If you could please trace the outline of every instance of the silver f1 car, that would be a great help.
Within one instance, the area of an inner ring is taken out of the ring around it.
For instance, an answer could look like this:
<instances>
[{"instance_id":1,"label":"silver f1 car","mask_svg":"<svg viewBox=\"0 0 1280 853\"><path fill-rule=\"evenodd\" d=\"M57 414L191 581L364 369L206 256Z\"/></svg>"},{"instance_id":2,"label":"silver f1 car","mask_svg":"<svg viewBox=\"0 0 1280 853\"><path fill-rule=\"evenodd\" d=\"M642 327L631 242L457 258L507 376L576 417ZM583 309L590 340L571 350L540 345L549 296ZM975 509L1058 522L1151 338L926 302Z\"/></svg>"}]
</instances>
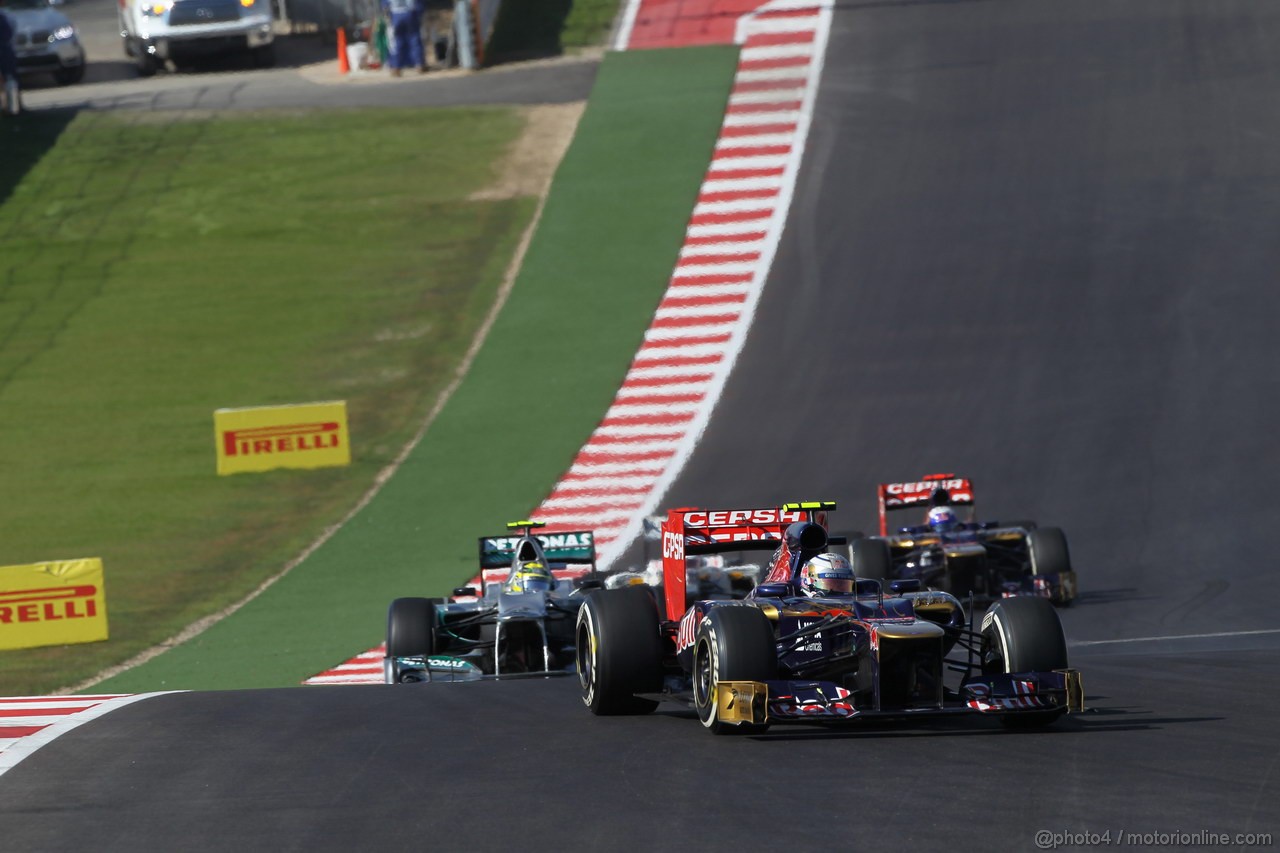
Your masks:
<instances>
[{"instance_id":1,"label":"silver f1 car","mask_svg":"<svg viewBox=\"0 0 1280 853\"><path fill-rule=\"evenodd\" d=\"M532 533L545 524L526 520L507 524L517 534L479 539L481 574L508 567L505 581L485 584L482 596L472 587L455 589L453 598L398 598L389 608L384 672L387 683L474 680L486 677L573 672L575 658L574 627L584 592L602 585L596 574L593 534L588 531ZM576 579L555 577L573 565L588 567L584 575Z\"/></svg>"}]
</instances>

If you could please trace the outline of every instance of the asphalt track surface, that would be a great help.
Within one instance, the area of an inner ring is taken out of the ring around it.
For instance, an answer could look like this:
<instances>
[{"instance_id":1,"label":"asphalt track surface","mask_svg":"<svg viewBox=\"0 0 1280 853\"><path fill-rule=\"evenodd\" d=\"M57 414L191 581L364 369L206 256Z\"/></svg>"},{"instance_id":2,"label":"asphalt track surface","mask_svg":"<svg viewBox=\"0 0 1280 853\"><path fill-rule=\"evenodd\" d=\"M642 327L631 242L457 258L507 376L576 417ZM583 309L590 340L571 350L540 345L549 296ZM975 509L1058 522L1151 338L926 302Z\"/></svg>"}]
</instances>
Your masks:
<instances>
[{"instance_id":1,"label":"asphalt track surface","mask_svg":"<svg viewBox=\"0 0 1280 853\"><path fill-rule=\"evenodd\" d=\"M1280 177L1280 8L1254 1L1040 0L1036 2L872 2L839 5L797 200L749 341L703 440L667 502L730 506L799 498L840 498L835 527L872 528L874 482L952 469L975 479L982 516L1032 518L1068 530L1082 596L1062 617L1093 710L1036 733L1007 733L988 719L917 727L777 728L760 738L713 738L678 708L640 719L590 718L569 679L413 687L323 688L169 695L131 705L61 737L0 778L0 820L6 849L62 849L92 838L97 849L603 849L1035 849L1035 832L1280 832L1280 743L1274 715L1280 693L1280 634L1273 598L1277 388Z\"/></svg>"}]
</instances>

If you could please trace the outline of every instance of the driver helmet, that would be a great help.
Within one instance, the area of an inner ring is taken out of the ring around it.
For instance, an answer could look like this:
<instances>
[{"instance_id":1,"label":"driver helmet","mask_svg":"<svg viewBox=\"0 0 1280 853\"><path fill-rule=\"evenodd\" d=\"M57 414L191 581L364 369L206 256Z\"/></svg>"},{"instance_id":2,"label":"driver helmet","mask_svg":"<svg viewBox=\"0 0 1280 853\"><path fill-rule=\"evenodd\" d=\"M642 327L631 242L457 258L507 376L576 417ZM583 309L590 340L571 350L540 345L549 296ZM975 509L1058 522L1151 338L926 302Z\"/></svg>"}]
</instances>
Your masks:
<instances>
[{"instance_id":1,"label":"driver helmet","mask_svg":"<svg viewBox=\"0 0 1280 853\"><path fill-rule=\"evenodd\" d=\"M554 577L542 562L529 562L522 565L514 574L507 586L507 593L524 593L549 592L554 584Z\"/></svg>"},{"instance_id":2,"label":"driver helmet","mask_svg":"<svg viewBox=\"0 0 1280 853\"><path fill-rule=\"evenodd\" d=\"M946 532L954 530L960 526L960 520L954 509L949 506L938 506L929 510L927 517L927 524L934 532Z\"/></svg>"},{"instance_id":3,"label":"driver helmet","mask_svg":"<svg viewBox=\"0 0 1280 853\"><path fill-rule=\"evenodd\" d=\"M835 595L849 595L855 592L855 576L852 566L846 558L838 554L824 553L815 556L805 563L800 572L800 584L803 594L812 597L827 597Z\"/></svg>"}]
</instances>

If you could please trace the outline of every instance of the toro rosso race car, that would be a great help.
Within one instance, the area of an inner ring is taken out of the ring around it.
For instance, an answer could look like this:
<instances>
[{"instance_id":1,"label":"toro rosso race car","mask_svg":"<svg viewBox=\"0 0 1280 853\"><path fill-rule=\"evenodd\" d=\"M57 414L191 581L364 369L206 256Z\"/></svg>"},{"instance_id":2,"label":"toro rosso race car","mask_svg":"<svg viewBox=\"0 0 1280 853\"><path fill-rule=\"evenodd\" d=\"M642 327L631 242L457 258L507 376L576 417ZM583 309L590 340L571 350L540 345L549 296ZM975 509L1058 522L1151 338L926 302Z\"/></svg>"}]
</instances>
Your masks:
<instances>
[{"instance_id":1,"label":"toro rosso race car","mask_svg":"<svg viewBox=\"0 0 1280 853\"><path fill-rule=\"evenodd\" d=\"M807 502L772 508L718 511L671 509L662 530L665 608L660 611L646 586L595 590L589 594L577 617L577 662L583 702L597 715L648 713L664 698L691 704L704 726L716 734L758 732L777 722L839 723L864 718L906 718L971 714L996 716L1009 726L1042 726L1084 704L1080 673L1068 667L1065 637L1056 613L1047 600L1032 596L993 602L977 628L967 623L960 602L947 592L921 591L916 579L890 583L856 578L847 559L829 551L825 517L833 502ZM691 555L750 549L773 550L764 579L744 600L700 601L685 609L686 562Z\"/></svg>"},{"instance_id":2,"label":"toro rosso race car","mask_svg":"<svg viewBox=\"0 0 1280 853\"><path fill-rule=\"evenodd\" d=\"M1033 521L981 522L973 520L974 491L970 480L950 474L933 474L914 482L881 484L878 488L880 536L851 541L849 554L858 578L883 580L917 579L923 588L941 590L961 597L971 594L984 601L1021 595L1036 595L1065 607L1076 597L1076 579L1063 531L1055 527L1038 527ZM889 513L915 512L922 523L898 527L890 533Z\"/></svg>"},{"instance_id":3,"label":"toro rosso race car","mask_svg":"<svg viewBox=\"0 0 1280 853\"><path fill-rule=\"evenodd\" d=\"M506 570L505 580L485 583L482 596L472 586L455 589L453 598L399 598L389 608L384 672L387 683L406 683L439 680L473 680L489 676L572 672L575 656L573 647L575 621L585 590L601 586L596 574L593 534L588 531L532 533L545 524L526 520L507 524L519 534L480 538L479 551L482 579L500 570ZM565 571L575 566L587 567L584 572ZM556 577L580 573L580 578Z\"/></svg>"}]
</instances>

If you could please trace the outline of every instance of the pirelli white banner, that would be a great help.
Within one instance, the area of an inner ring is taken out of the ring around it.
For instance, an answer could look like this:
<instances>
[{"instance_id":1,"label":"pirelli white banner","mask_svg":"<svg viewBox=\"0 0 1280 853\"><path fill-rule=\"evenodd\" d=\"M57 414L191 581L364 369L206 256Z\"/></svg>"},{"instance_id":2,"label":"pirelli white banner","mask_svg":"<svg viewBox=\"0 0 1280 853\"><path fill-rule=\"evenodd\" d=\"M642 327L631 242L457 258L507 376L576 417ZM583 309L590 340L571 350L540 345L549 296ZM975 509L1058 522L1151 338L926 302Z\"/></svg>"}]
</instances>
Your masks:
<instances>
[{"instance_id":1,"label":"pirelli white banner","mask_svg":"<svg viewBox=\"0 0 1280 853\"><path fill-rule=\"evenodd\" d=\"M0 649L16 649L100 641L108 639L107 612L102 561L96 558L0 567Z\"/></svg>"},{"instance_id":2,"label":"pirelli white banner","mask_svg":"<svg viewBox=\"0 0 1280 853\"><path fill-rule=\"evenodd\" d=\"M317 468L349 465L351 452L345 401L337 401L269 407L218 409L214 415L218 475L271 470L277 468Z\"/></svg>"}]
</instances>

